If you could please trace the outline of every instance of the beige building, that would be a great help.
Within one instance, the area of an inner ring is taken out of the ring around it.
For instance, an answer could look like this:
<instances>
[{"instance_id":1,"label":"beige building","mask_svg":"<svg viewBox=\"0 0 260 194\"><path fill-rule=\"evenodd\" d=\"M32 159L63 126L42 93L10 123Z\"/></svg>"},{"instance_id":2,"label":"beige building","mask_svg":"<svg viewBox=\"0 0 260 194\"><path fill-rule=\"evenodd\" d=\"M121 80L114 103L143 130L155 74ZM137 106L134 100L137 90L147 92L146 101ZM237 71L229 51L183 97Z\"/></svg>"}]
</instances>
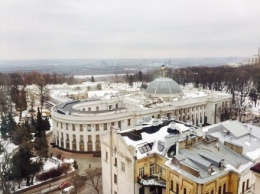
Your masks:
<instances>
[{"instance_id":1,"label":"beige building","mask_svg":"<svg viewBox=\"0 0 260 194\"><path fill-rule=\"evenodd\" d=\"M110 133L103 135L101 144L102 156L102 176L103 190L104 194L114 194L118 193L131 194L194 194L223 194L252 193L252 174L249 170L253 163L246 157L237 153L238 147L234 144L223 144L219 139L209 135L204 136L201 128L193 126L189 123L176 121L174 122L165 122L163 126L156 126L145 127L140 130L135 130L121 131L114 128ZM248 180L241 182L250 175Z\"/></svg>"}]
</instances>

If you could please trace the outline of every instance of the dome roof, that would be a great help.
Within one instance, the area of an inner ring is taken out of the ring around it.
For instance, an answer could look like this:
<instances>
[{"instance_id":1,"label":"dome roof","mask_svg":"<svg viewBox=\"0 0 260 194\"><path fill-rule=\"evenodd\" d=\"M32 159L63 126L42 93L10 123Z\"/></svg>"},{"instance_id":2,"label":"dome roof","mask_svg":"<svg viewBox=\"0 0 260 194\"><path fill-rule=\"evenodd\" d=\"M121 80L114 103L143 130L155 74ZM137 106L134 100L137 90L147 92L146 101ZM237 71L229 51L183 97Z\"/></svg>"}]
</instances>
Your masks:
<instances>
[{"instance_id":1,"label":"dome roof","mask_svg":"<svg viewBox=\"0 0 260 194\"><path fill-rule=\"evenodd\" d=\"M152 97L175 97L179 96L182 92L180 87L174 80L167 78L158 78L150 83L146 90L146 95Z\"/></svg>"}]
</instances>

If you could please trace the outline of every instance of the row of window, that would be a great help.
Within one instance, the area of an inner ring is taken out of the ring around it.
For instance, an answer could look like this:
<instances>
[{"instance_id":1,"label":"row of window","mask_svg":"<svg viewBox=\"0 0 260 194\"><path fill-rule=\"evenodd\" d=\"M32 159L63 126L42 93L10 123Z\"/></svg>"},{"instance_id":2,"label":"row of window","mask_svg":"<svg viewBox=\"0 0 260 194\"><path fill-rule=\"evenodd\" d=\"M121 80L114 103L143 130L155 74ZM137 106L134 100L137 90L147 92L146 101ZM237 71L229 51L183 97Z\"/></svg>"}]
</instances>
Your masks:
<instances>
[{"instance_id":1,"label":"row of window","mask_svg":"<svg viewBox=\"0 0 260 194\"><path fill-rule=\"evenodd\" d=\"M78 143L79 147L79 151L96 151L100 151L100 144L99 142L91 143L93 142L88 142L87 146L87 150L85 150L85 147L84 142L80 142ZM75 150L77 150L77 144L76 142L72 142L72 148L70 148L70 144L69 142L65 142L62 140L61 140L59 145L59 141L57 138L57 144L64 148ZM97 149L93 150L93 146L96 146L94 147ZM66 147L63 146L67 145L66 146Z\"/></svg>"},{"instance_id":2,"label":"row of window","mask_svg":"<svg viewBox=\"0 0 260 194\"><path fill-rule=\"evenodd\" d=\"M125 172L125 163L121 161L121 171ZM117 162L117 158L115 156L114 161L114 166L117 167L118 166Z\"/></svg>"},{"instance_id":3,"label":"row of window","mask_svg":"<svg viewBox=\"0 0 260 194\"><path fill-rule=\"evenodd\" d=\"M250 189L250 182L248 178L247 181L243 181L242 186L242 193L243 193L248 190Z\"/></svg>"},{"instance_id":4,"label":"row of window","mask_svg":"<svg viewBox=\"0 0 260 194\"><path fill-rule=\"evenodd\" d=\"M190 111L193 112L195 110L204 110L205 109L205 105L197 105L199 106L192 107L182 108L174 111L174 112L177 116L178 112L180 114L185 113L189 113Z\"/></svg>"},{"instance_id":5,"label":"row of window","mask_svg":"<svg viewBox=\"0 0 260 194\"><path fill-rule=\"evenodd\" d=\"M179 194L179 184L177 181L175 185L173 180L171 180L170 183L170 191L172 191L176 193L177 194ZM218 194L225 194L226 192L226 183L223 183L225 184L219 186L218 189ZM215 189L212 189L205 194L215 194ZM183 190L183 194L187 194L187 190L184 186Z\"/></svg>"},{"instance_id":6,"label":"row of window","mask_svg":"<svg viewBox=\"0 0 260 194\"><path fill-rule=\"evenodd\" d=\"M82 111L87 111L85 110L89 111L92 111L92 110L92 107L88 107L86 110L86 108L82 108ZM95 110L93 110L94 111L99 111L100 110L98 105L97 107L96 105ZM114 107L112 105L109 105L108 110L110 110ZM118 104L115 104L115 108L117 109L118 108Z\"/></svg>"},{"instance_id":7,"label":"row of window","mask_svg":"<svg viewBox=\"0 0 260 194\"><path fill-rule=\"evenodd\" d=\"M87 142L92 142L92 135L87 135ZM72 134L72 141L75 142L76 142L76 134ZM84 136L82 135L78 136L80 137L80 142L84 143ZM96 142L99 142L100 140L100 135L96 135ZM69 134L66 134L66 139L64 140L69 141L70 141ZM61 139L63 142L63 134L61 131ZM58 140L59 139L59 135L57 135Z\"/></svg>"},{"instance_id":8,"label":"row of window","mask_svg":"<svg viewBox=\"0 0 260 194\"><path fill-rule=\"evenodd\" d=\"M69 130L69 126L71 125L72 131L76 131L76 126L75 124L71 124L65 123L65 129L68 130ZM102 124L95 124L95 130L98 131L100 130L100 125ZM91 131L92 127L91 128L91 124L87 124L86 127L87 131ZM103 124L103 129L106 130L108 129L108 124L106 123ZM79 130L82 131L83 131L84 126L83 124L79 124ZM131 119L127 119L127 125L130 126L131 124ZM60 128L63 129L64 123L60 122ZM117 121L119 122L117 123L119 128L121 128L121 121ZM115 126L115 122L111 122L111 126ZM59 127L59 122L56 122L56 127Z\"/></svg>"},{"instance_id":9,"label":"row of window","mask_svg":"<svg viewBox=\"0 0 260 194\"><path fill-rule=\"evenodd\" d=\"M223 184L218 186L218 190L217 194L225 194L227 190L227 188L226 183ZM212 189L205 194L215 194L215 189L214 188Z\"/></svg>"}]
</instances>

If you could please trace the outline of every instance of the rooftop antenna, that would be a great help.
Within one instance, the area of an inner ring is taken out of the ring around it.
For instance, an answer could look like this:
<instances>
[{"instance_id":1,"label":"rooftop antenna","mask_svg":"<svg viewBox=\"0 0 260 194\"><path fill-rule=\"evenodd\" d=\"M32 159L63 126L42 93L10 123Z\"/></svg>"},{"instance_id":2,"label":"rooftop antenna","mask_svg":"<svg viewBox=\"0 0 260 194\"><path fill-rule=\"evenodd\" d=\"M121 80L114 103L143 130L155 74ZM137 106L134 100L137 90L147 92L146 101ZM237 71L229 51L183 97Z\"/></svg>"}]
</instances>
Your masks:
<instances>
[{"instance_id":1,"label":"rooftop antenna","mask_svg":"<svg viewBox=\"0 0 260 194\"><path fill-rule=\"evenodd\" d=\"M165 77L165 68L164 63L161 67L162 75L162 77Z\"/></svg>"}]
</instances>

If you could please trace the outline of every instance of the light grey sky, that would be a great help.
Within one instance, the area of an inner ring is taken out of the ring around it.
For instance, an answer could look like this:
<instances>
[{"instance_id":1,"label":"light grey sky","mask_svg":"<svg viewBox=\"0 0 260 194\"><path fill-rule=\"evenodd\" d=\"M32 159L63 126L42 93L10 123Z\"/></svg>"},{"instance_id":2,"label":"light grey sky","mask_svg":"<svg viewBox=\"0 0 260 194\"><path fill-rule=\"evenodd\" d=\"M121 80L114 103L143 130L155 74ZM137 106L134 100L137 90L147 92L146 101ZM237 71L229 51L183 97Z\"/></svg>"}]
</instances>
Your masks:
<instances>
[{"instance_id":1,"label":"light grey sky","mask_svg":"<svg viewBox=\"0 0 260 194\"><path fill-rule=\"evenodd\" d=\"M260 45L260 0L254 0L130 0L0 0L0 59L34 59L99 58L154 58L201 57L246 56L254 55Z\"/></svg>"}]
</instances>

